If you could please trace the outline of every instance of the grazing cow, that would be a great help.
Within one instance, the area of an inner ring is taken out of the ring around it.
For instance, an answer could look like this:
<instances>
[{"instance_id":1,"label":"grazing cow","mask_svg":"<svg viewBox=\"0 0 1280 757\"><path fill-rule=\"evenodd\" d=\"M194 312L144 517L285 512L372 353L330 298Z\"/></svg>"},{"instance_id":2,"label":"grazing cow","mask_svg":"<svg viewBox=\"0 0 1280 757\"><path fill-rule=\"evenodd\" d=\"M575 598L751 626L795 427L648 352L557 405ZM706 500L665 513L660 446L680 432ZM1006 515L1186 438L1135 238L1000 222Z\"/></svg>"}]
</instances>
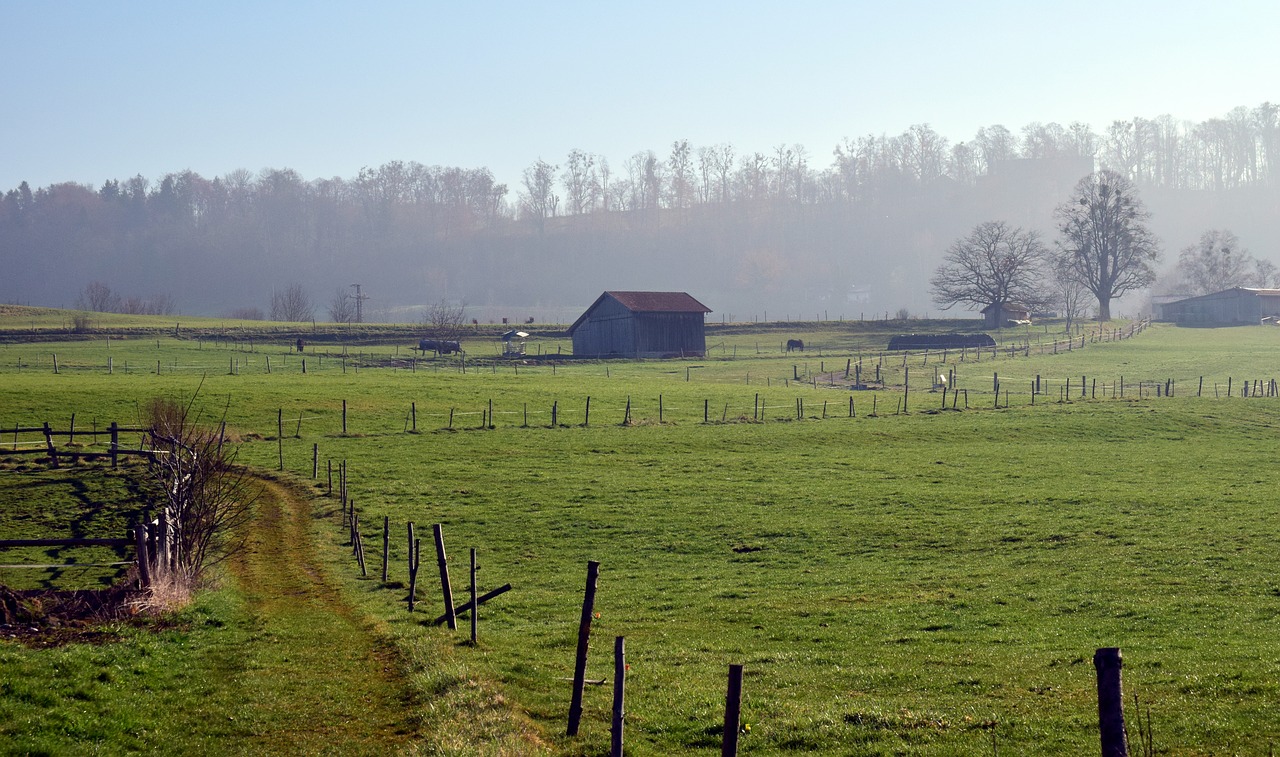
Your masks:
<instances>
[{"instance_id":1,"label":"grazing cow","mask_svg":"<svg viewBox=\"0 0 1280 757\"><path fill-rule=\"evenodd\" d=\"M799 339L789 339L786 344L786 348L787 352L798 351L804 351L804 342Z\"/></svg>"},{"instance_id":2,"label":"grazing cow","mask_svg":"<svg viewBox=\"0 0 1280 757\"><path fill-rule=\"evenodd\" d=\"M458 341L427 339L421 339L417 349L423 352L432 351L439 355L446 355L454 353L464 353Z\"/></svg>"}]
</instances>

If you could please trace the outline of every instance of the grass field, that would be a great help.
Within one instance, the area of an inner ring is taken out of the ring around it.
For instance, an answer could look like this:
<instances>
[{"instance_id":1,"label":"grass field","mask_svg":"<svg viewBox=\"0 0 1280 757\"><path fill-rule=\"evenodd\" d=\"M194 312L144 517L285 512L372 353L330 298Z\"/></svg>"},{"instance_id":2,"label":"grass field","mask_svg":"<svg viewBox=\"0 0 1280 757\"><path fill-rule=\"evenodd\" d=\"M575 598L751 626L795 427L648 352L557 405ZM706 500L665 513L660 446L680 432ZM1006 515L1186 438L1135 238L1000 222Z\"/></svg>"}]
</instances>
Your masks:
<instances>
[{"instance_id":1,"label":"grass field","mask_svg":"<svg viewBox=\"0 0 1280 757\"><path fill-rule=\"evenodd\" d=\"M0 451L14 424L135 423L139 404L156 395L194 397L208 419L226 418L248 462L310 482L312 455L350 466L351 492L370 532L385 514L393 520L392 584L405 582L404 522L443 523L459 595L468 546L479 549L481 590L509 582L516 588L482 609L480 647L428 623L440 610L438 584L426 579L420 613L405 612L404 589L357 577L330 501L318 503L321 556L359 611L395 645L420 704L429 751L458 752L532 728L550 753L597 754L608 749L608 689L589 689L582 736L562 737L586 561L602 562L589 677L611 677L612 636L628 638L628 753L666 754L718 749L727 665L746 665L743 753L920 754L1083 754L1098 748L1091 653L1104 645L1124 649L1126 691L1138 695L1161 754L1265 754L1280 737L1280 642L1273 631L1280 606L1276 456L1280 399L1239 397L1241 381L1275 377L1280 329L1152 329L1134 339L1065 352L948 364L969 394L970 412L939 412L943 395L928 390L939 356L910 358L909 413L899 414L904 372L900 356L884 358L885 390L850 392L842 379L847 360L879 361L876 330L823 324L789 329L822 353L779 354L777 331L723 330L706 360L533 364L409 360L407 346L324 347L326 355L290 356L287 343L246 345L174 338L0 344ZM1125 399L1079 400L1080 377L1130 387ZM1136 400L1132 386L1173 380L1175 396ZM38 665L42 653L3 647L7 664ZM1006 409L994 410L994 372L1009 395ZM1039 374L1045 392L1031 405L1030 384ZM377 561L381 544L367 533L369 555ZM1057 401L1069 376L1075 400ZM630 400L632 425L621 425Z\"/></svg>"}]
</instances>

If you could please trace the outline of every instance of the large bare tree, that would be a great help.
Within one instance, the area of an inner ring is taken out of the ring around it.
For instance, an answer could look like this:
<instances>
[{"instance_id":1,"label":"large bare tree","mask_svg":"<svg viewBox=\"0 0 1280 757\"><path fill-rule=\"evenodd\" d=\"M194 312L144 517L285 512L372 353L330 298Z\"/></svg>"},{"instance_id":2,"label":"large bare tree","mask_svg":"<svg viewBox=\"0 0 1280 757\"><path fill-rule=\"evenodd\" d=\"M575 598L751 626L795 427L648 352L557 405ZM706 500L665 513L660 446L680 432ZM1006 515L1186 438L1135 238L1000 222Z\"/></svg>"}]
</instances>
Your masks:
<instances>
[{"instance_id":1,"label":"large bare tree","mask_svg":"<svg viewBox=\"0 0 1280 757\"><path fill-rule=\"evenodd\" d=\"M1078 182L1069 200L1058 207L1055 213L1061 237L1058 243L1058 264L1088 289L1098 300L1098 320L1105 321L1111 319L1111 301L1126 293L1149 285L1155 278L1154 264L1160 257L1159 243L1146 225L1149 215L1131 182L1125 177L1112 171L1104 170L1090 174Z\"/></svg>"},{"instance_id":2,"label":"large bare tree","mask_svg":"<svg viewBox=\"0 0 1280 757\"><path fill-rule=\"evenodd\" d=\"M1002 221L989 221L979 225L967 236L957 240L950 246L941 265L930 280L933 300L943 311L961 304L975 310L991 305L1019 304L1036 308L1048 300L1042 285L1043 271L1048 252L1036 232L1010 226Z\"/></svg>"}]
</instances>

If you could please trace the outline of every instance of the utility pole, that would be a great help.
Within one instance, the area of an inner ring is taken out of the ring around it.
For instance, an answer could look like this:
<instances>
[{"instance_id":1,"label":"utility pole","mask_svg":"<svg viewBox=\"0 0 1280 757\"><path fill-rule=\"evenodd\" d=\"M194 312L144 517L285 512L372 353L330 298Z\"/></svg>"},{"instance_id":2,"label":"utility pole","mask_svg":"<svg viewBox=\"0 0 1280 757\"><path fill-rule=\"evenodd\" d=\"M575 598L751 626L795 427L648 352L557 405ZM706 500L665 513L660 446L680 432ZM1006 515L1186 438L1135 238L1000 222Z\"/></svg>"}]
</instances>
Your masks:
<instances>
[{"instance_id":1,"label":"utility pole","mask_svg":"<svg viewBox=\"0 0 1280 757\"><path fill-rule=\"evenodd\" d=\"M355 288L355 294L353 297L356 304L356 308L355 323L363 323L363 302L369 298L361 293L361 284L351 284L350 286Z\"/></svg>"}]
</instances>

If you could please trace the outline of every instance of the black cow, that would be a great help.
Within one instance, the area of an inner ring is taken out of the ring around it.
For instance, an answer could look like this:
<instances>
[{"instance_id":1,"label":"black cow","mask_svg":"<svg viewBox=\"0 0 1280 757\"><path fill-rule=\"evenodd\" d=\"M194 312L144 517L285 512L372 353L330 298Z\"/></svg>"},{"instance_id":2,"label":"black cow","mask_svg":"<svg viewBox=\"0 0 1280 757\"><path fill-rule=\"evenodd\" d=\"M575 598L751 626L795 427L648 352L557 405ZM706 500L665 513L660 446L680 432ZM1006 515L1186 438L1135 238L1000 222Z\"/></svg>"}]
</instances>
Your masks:
<instances>
[{"instance_id":1,"label":"black cow","mask_svg":"<svg viewBox=\"0 0 1280 757\"><path fill-rule=\"evenodd\" d=\"M417 349L423 352L432 351L439 355L444 355L463 352L458 341L427 339L421 339Z\"/></svg>"},{"instance_id":2,"label":"black cow","mask_svg":"<svg viewBox=\"0 0 1280 757\"><path fill-rule=\"evenodd\" d=\"M799 339L790 339L787 341L786 348L787 352L796 351L804 351L804 342Z\"/></svg>"}]
</instances>

